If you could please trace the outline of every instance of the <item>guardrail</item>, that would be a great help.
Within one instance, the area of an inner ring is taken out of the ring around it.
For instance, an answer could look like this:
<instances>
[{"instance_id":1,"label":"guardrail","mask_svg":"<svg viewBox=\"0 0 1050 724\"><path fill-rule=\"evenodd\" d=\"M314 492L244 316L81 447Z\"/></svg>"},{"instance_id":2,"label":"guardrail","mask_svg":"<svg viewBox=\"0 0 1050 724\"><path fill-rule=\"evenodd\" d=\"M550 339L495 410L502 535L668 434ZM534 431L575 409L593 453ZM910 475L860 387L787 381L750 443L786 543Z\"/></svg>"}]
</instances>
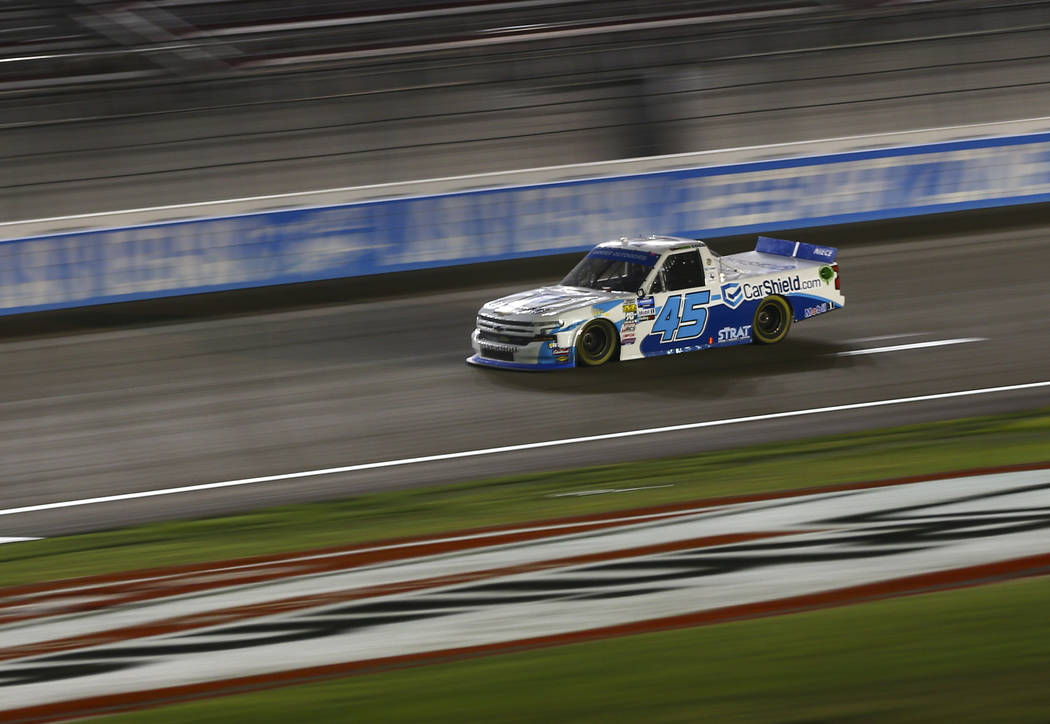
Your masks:
<instances>
[{"instance_id":1,"label":"guardrail","mask_svg":"<svg viewBox=\"0 0 1050 724\"><path fill-rule=\"evenodd\" d=\"M1025 121L783 145L367 187L4 224L0 233L20 235L0 243L0 314L4 314L500 260L584 250L597 241L632 233L660 233L702 237L852 222L1050 200L1050 118ZM111 227L81 230L63 227L92 224Z\"/></svg>"}]
</instances>

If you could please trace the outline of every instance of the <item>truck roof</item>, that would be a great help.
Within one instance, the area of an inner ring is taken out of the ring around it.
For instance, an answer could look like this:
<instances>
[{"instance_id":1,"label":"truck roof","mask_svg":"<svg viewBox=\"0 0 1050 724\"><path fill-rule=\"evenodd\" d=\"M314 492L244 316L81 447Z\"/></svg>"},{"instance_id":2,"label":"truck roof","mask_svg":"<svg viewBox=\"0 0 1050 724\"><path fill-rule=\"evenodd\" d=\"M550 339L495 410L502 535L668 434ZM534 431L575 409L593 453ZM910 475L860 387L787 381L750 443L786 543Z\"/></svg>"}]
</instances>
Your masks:
<instances>
[{"instance_id":1,"label":"truck roof","mask_svg":"<svg viewBox=\"0 0 1050 724\"><path fill-rule=\"evenodd\" d=\"M667 251L691 248L702 248L706 246L702 241L684 238L660 235L651 235L649 236L631 236L605 242L597 245L601 248L622 248L653 253L661 254Z\"/></svg>"}]
</instances>

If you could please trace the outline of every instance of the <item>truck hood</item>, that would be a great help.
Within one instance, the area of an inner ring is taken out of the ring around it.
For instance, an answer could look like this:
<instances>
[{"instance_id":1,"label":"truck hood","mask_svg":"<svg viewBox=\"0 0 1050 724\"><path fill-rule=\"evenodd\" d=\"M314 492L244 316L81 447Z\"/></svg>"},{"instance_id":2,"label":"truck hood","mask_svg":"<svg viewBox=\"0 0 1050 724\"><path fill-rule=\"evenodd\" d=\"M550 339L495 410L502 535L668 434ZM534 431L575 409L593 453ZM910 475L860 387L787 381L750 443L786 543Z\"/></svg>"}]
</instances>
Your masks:
<instances>
[{"instance_id":1,"label":"truck hood","mask_svg":"<svg viewBox=\"0 0 1050 724\"><path fill-rule=\"evenodd\" d=\"M589 307L606 302L623 300L628 295L574 287L556 286L549 286L521 292L491 301L484 305L481 310L498 314L540 316L556 316L572 309Z\"/></svg>"}]
</instances>

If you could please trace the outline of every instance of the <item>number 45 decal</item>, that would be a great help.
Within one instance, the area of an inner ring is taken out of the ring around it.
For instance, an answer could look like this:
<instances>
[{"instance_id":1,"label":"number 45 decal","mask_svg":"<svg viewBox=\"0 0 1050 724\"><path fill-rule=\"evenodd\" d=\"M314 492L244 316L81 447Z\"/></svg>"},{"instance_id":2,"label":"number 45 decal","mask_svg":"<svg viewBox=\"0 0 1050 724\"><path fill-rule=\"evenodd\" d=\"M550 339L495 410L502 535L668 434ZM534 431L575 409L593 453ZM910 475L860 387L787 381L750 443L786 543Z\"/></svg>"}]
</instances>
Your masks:
<instances>
[{"instance_id":1,"label":"number 45 decal","mask_svg":"<svg viewBox=\"0 0 1050 724\"><path fill-rule=\"evenodd\" d=\"M702 334L707 321L708 311L703 305L710 303L710 291L700 291L686 294L678 295L668 297L653 325L651 334L662 333L661 342L688 340L698 337Z\"/></svg>"}]
</instances>

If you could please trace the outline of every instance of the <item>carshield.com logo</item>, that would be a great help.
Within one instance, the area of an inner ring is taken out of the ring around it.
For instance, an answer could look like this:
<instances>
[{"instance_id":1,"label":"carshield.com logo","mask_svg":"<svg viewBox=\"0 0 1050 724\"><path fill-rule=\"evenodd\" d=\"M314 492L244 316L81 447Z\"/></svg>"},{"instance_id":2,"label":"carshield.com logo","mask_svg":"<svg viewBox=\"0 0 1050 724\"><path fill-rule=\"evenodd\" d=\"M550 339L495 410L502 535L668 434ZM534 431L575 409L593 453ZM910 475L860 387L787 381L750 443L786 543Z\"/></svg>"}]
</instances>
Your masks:
<instances>
[{"instance_id":1,"label":"carshield.com logo","mask_svg":"<svg viewBox=\"0 0 1050 724\"><path fill-rule=\"evenodd\" d=\"M722 287L723 299L726 305L732 309L736 309L740 305L744 298L740 284L736 283L730 283Z\"/></svg>"}]
</instances>

